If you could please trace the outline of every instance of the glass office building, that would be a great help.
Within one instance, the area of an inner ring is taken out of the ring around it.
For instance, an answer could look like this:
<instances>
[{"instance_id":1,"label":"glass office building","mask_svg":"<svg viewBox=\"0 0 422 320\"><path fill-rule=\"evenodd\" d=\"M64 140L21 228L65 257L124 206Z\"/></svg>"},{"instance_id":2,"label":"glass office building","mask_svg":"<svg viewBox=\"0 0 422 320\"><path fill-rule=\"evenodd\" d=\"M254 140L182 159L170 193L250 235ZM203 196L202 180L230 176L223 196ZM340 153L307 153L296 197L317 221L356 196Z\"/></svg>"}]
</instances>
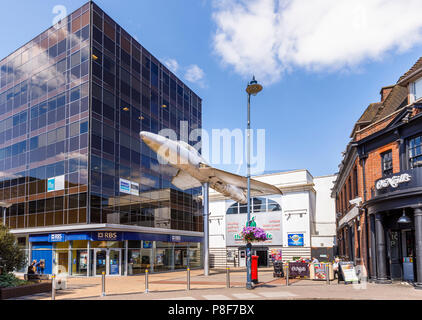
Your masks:
<instances>
[{"instance_id":1,"label":"glass office building","mask_svg":"<svg viewBox=\"0 0 422 320\"><path fill-rule=\"evenodd\" d=\"M23 250L27 250L28 260L46 260L46 273L63 273L75 276L94 276L105 272L110 275L127 275L141 273L148 269L154 272L202 266L203 217L200 188L182 192L171 185L171 181L176 172L173 168L159 163L155 154L140 140L139 131L148 131L157 133L162 129L172 128L179 136L181 123L185 123L190 130L202 127L201 99L96 5L89 2L20 48L0 62L0 201L13 205L6 210L6 218L0 218L18 238Z\"/></svg>"}]
</instances>

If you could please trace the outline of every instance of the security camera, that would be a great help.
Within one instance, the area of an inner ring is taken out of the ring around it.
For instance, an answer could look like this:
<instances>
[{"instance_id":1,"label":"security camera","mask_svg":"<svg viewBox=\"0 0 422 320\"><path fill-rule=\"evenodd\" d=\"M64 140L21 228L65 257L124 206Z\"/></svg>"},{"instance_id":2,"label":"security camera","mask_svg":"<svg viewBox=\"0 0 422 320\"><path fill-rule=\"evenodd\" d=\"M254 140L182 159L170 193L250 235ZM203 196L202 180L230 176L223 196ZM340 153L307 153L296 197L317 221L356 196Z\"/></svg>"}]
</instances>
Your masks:
<instances>
[{"instance_id":1,"label":"security camera","mask_svg":"<svg viewBox=\"0 0 422 320\"><path fill-rule=\"evenodd\" d=\"M358 207L360 206L362 202L362 198L360 197L349 201L350 204L352 205L356 205Z\"/></svg>"}]
</instances>

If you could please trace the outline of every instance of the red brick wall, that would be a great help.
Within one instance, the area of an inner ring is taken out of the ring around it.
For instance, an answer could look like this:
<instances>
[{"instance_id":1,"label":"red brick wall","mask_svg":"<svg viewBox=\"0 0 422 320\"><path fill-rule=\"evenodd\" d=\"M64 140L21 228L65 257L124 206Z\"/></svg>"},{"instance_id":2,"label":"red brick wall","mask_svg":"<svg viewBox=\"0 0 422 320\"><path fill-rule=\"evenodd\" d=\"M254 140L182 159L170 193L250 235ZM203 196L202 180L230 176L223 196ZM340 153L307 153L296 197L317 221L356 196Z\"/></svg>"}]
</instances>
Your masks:
<instances>
[{"instance_id":1,"label":"red brick wall","mask_svg":"<svg viewBox=\"0 0 422 320\"><path fill-rule=\"evenodd\" d=\"M400 172L400 168L399 149L397 142L393 142L382 147L369 153L366 162L365 166L367 195L367 200L371 200L371 189L374 190L376 180L381 179L382 175L381 154L389 150L392 150L393 169L393 173Z\"/></svg>"}]
</instances>

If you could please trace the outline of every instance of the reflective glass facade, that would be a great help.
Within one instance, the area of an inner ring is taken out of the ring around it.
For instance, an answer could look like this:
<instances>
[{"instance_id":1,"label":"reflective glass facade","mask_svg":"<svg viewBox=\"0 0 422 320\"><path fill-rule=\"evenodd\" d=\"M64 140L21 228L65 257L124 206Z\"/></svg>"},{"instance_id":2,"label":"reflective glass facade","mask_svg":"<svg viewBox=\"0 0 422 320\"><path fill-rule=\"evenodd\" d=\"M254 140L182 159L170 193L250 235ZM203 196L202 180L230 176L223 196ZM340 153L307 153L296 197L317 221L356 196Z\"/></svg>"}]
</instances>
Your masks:
<instances>
[{"instance_id":1,"label":"reflective glass facade","mask_svg":"<svg viewBox=\"0 0 422 320\"><path fill-rule=\"evenodd\" d=\"M94 223L118 224L202 232L203 224L199 188L183 192L173 187L170 181L176 173L173 168L159 164L156 155L140 140L139 131L150 131L156 133L162 129L172 128L179 135L181 121L186 121L189 130L202 127L202 100L98 7L88 3L4 59L0 63L0 201L14 203L7 211L6 225L14 229ZM120 193L119 182L122 178L139 185L139 195Z\"/></svg>"}]
</instances>

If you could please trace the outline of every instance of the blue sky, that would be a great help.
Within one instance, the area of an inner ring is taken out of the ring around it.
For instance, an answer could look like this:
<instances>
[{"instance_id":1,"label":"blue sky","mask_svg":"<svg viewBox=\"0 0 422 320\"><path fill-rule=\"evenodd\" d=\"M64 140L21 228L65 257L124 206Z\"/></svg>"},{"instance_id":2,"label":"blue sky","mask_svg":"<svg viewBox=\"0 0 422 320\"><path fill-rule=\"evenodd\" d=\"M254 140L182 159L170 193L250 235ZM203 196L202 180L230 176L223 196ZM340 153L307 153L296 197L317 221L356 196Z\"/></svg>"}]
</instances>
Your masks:
<instances>
[{"instance_id":1,"label":"blue sky","mask_svg":"<svg viewBox=\"0 0 422 320\"><path fill-rule=\"evenodd\" d=\"M356 7L350 8L345 0L318 0L319 8L305 8L296 0L287 5L285 1L262 0L253 2L246 0L143 0L131 1L97 0L97 4L161 61L175 60L179 66L175 73L203 99L203 125L205 129L244 129L246 125L246 85L254 73L264 85L264 91L252 99L252 127L266 130L266 170L308 169L314 176L336 173L355 121L370 103L379 101L381 87L393 84L421 57L421 20L417 12L421 12L421 1L410 0L405 11L401 0L396 2L399 7L383 5L384 0L355 0ZM86 2L77 0L39 0L25 1L3 1L1 6L3 14L0 23L0 58L4 57L50 26L55 15L52 11L56 5L64 5L69 13ZM185 74L193 66L197 66L196 72L191 78ZM234 170L238 167L227 165L220 168Z\"/></svg>"}]
</instances>

